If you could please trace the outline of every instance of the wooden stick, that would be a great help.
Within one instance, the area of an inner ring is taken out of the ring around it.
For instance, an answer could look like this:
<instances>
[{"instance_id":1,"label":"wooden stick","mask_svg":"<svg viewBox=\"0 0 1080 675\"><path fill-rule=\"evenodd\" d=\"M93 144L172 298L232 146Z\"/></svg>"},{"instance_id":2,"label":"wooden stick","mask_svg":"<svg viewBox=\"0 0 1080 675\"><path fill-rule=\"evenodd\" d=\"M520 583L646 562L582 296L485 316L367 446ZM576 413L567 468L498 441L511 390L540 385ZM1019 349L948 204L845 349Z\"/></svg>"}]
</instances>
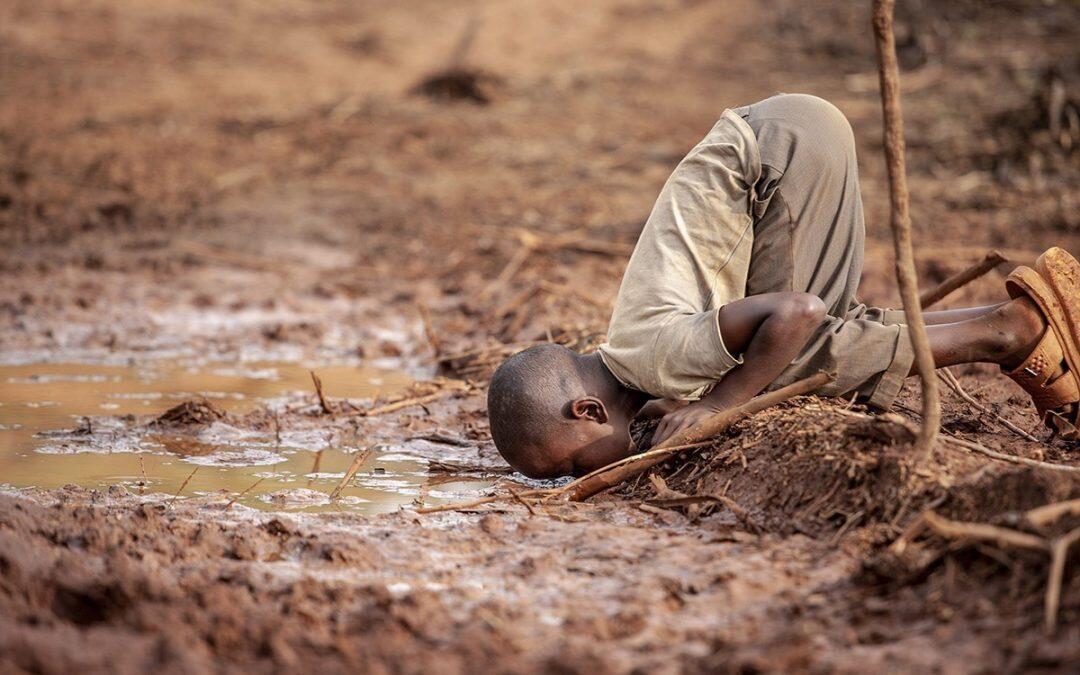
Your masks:
<instances>
[{"instance_id":1,"label":"wooden stick","mask_svg":"<svg viewBox=\"0 0 1080 675\"><path fill-rule=\"evenodd\" d=\"M471 509L475 507L508 499L514 498L509 495L496 495L467 502L461 502L417 509L415 512L419 514L428 514L440 512ZM517 493L519 498L542 496L549 494L553 490L545 489L536 489Z\"/></svg>"},{"instance_id":2,"label":"wooden stick","mask_svg":"<svg viewBox=\"0 0 1080 675\"><path fill-rule=\"evenodd\" d=\"M523 242L519 249L515 252L497 277L481 292L480 297L483 301L491 298L501 289L505 287L534 251L534 247L531 243Z\"/></svg>"},{"instance_id":3,"label":"wooden stick","mask_svg":"<svg viewBox=\"0 0 1080 675\"><path fill-rule=\"evenodd\" d=\"M308 372L309 373L314 384L319 404L324 414L332 414L332 410L329 406L324 396L321 379L317 376L313 370Z\"/></svg>"},{"instance_id":4,"label":"wooden stick","mask_svg":"<svg viewBox=\"0 0 1080 675\"><path fill-rule=\"evenodd\" d=\"M198 470L199 468L197 465L181 484L179 488L175 494L169 502L168 505L171 508L173 504L180 495L189 482Z\"/></svg>"},{"instance_id":5,"label":"wooden stick","mask_svg":"<svg viewBox=\"0 0 1080 675\"><path fill-rule=\"evenodd\" d=\"M1042 528L1055 522L1067 515L1080 515L1080 499L1074 499L1045 505L1027 511L1025 515L1026 521L1036 528Z\"/></svg>"},{"instance_id":6,"label":"wooden stick","mask_svg":"<svg viewBox=\"0 0 1080 675\"><path fill-rule=\"evenodd\" d=\"M762 394L739 406L721 411L691 427L669 438L649 451L620 461L578 479L560 490L560 494L566 494L571 501L581 501L617 485L663 461L688 445L700 443L718 434L745 415L755 413L777 404L792 397L813 392L830 381L831 377L825 373L819 373L777 390Z\"/></svg>"},{"instance_id":7,"label":"wooden stick","mask_svg":"<svg viewBox=\"0 0 1080 675\"><path fill-rule=\"evenodd\" d=\"M1051 563L1048 579L1044 605L1045 615L1045 625L1047 634L1053 634L1056 629L1063 577L1069 548L1080 539L1080 528L1077 528L1054 540L1050 543Z\"/></svg>"},{"instance_id":8,"label":"wooden stick","mask_svg":"<svg viewBox=\"0 0 1080 675\"><path fill-rule=\"evenodd\" d=\"M954 445L999 460L1046 470L1056 471L1066 473L1080 473L1080 466L1074 466L1036 460L995 451L975 442L964 439L945 433L942 438L946 445ZM917 428L914 423L897 414L889 413L873 416L855 411L838 408L833 410L834 414L865 420L891 423L903 428L913 435L917 434Z\"/></svg>"},{"instance_id":9,"label":"wooden stick","mask_svg":"<svg viewBox=\"0 0 1080 675\"><path fill-rule=\"evenodd\" d=\"M359 470L364 462L369 458L372 452L368 447L363 449L358 450L345 474L339 483L332 492L330 496L330 500L336 500L342 491Z\"/></svg>"},{"instance_id":10,"label":"wooden stick","mask_svg":"<svg viewBox=\"0 0 1080 675\"><path fill-rule=\"evenodd\" d=\"M602 310L606 310L610 307L610 303L605 303L594 298L590 295L576 288L563 284L558 284L545 280L541 280L538 285L539 289L557 297L561 297L572 296L579 300Z\"/></svg>"},{"instance_id":11,"label":"wooden stick","mask_svg":"<svg viewBox=\"0 0 1080 675\"><path fill-rule=\"evenodd\" d=\"M516 501L526 508L530 515L531 516L535 516L536 512L532 506L516 491L508 487L508 491L515 501Z\"/></svg>"},{"instance_id":12,"label":"wooden stick","mask_svg":"<svg viewBox=\"0 0 1080 675\"><path fill-rule=\"evenodd\" d=\"M360 411L356 414L363 416L375 416L396 411L400 409L422 404L443 398L450 394L460 392L466 390L463 388L447 388L434 393L422 396L404 399L378 407Z\"/></svg>"},{"instance_id":13,"label":"wooden stick","mask_svg":"<svg viewBox=\"0 0 1080 675\"><path fill-rule=\"evenodd\" d=\"M148 484L148 478L146 473L144 459L142 454L139 454L138 456L140 472L142 480L140 487L140 494L144 494L146 487Z\"/></svg>"},{"instance_id":14,"label":"wooden stick","mask_svg":"<svg viewBox=\"0 0 1080 675\"><path fill-rule=\"evenodd\" d=\"M614 470L620 467L638 462L642 460L658 456L668 456L675 452L707 446L713 443L712 439L706 441L671 447L656 448L627 457L595 470L583 476L560 488L551 489L552 496L558 497L578 488L583 483L606 472Z\"/></svg>"},{"instance_id":15,"label":"wooden stick","mask_svg":"<svg viewBox=\"0 0 1080 675\"><path fill-rule=\"evenodd\" d=\"M426 337L433 350L435 358L438 358L442 352L442 345L437 333L434 328L428 306L422 301L418 301L417 305L421 318Z\"/></svg>"},{"instance_id":16,"label":"wooden stick","mask_svg":"<svg viewBox=\"0 0 1080 675\"><path fill-rule=\"evenodd\" d=\"M935 365L919 303L918 287L912 244L908 189L906 180L905 149L899 87L899 72L893 28L893 15L895 0L874 0L873 19L879 65L879 73L884 121L884 142L890 190L891 224L896 262L896 273L907 325L915 356L916 367L923 389L922 423L914 446L927 460L931 457L940 426L940 394L934 373Z\"/></svg>"},{"instance_id":17,"label":"wooden stick","mask_svg":"<svg viewBox=\"0 0 1080 675\"><path fill-rule=\"evenodd\" d=\"M1040 537L1011 529L988 524L957 521L951 520L938 515L932 511L927 511L920 516L927 526L938 534L950 539L985 541L998 544L1003 547L1012 547L1046 552L1050 549L1048 542Z\"/></svg>"},{"instance_id":18,"label":"wooden stick","mask_svg":"<svg viewBox=\"0 0 1080 675\"><path fill-rule=\"evenodd\" d=\"M1080 473L1080 466L1074 466L1036 460L998 452L990 449L980 444L953 436L946 435L943 439L949 444L953 444L995 459L1042 469L1067 473Z\"/></svg>"},{"instance_id":19,"label":"wooden stick","mask_svg":"<svg viewBox=\"0 0 1080 675\"><path fill-rule=\"evenodd\" d=\"M217 263L259 271L272 272L278 272L289 262L282 260L269 260L203 243L195 240L182 240L173 242L173 247L190 255Z\"/></svg>"},{"instance_id":20,"label":"wooden stick","mask_svg":"<svg viewBox=\"0 0 1080 675\"><path fill-rule=\"evenodd\" d=\"M919 299L921 308L925 310L956 290L986 274L1008 260L1002 253L996 250L990 250L983 259L963 270L947 278L937 286L924 292Z\"/></svg>"},{"instance_id":21,"label":"wooden stick","mask_svg":"<svg viewBox=\"0 0 1080 675\"><path fill-rule=\"evenodd\" d=\"M956 377L947 367L937 370L938 375L954 392L975 409L985 415L989 415L1004 426L1026 440L1039 443L1039 439L1009 421L999 414L978 402L964 390Z\"/></svg>"},{"instance_id":22,"label":"wooden stick","mask_svg":"<svg viewBox=\"0 0 1080 675\"><path fill-rule=\"evenodd\" d=\"M265 480L265 477L260 478L253 484L234 497L225 505L224 509L227 510L239 500Z\"/></svg>"}]
</instances>

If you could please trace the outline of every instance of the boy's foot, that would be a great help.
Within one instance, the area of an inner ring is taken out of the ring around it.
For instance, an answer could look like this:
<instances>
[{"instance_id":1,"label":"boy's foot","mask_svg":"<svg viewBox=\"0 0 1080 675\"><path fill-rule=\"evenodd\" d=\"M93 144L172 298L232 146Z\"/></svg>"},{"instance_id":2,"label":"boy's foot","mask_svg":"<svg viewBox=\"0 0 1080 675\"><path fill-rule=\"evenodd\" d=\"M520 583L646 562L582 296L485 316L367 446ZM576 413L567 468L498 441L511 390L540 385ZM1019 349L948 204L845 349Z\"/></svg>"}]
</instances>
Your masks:
<instances>
[{"instance_id":1,"label":"boy's foot","mask_svg":"<svg viewBox=\"0 0 1080 675\"><path fill-rule=\"evenodd\" d=\"M1048 329L1038 344L1019 366L1007 374L1030 394L1045 423L1062 437L1071 440L1080 439L1080 263L1061 248L1052 248L1039 257L1034 269L1020 266L1010 274L1005 284L1012 298L1026 296L1034 302L1047 320Z\"/></svg>"}]
</instances>

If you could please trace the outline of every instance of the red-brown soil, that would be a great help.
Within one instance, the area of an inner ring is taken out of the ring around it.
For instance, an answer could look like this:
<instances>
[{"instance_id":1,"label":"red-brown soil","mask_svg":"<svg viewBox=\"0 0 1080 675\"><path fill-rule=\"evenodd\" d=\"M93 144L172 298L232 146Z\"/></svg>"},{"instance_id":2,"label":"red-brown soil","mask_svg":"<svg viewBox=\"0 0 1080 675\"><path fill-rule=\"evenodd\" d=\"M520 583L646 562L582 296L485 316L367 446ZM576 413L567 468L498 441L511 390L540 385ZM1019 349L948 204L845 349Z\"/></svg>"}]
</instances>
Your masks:
<instances>
[{"instance_id":1,"label":"red-brown soil","mask_svg":"<svg viewBox=\"0 0 1080 675\"><path fill-rule=\"evenodd\" d=\"M726 108L787 90L819 94L835 102L853 121L870 232L862 299L894 304L869 2L598 0L594 2L176 2L10 0L0 13L0 359L63 361L160 357L364 359L433 377L437 368L476 385L375 419L350 415L343 405L327 416L312 401L273 423L363 435L377 428L396 437L444 432L479 445L464 468L496 467L484 416L484 381L501 354L552 337L585 349L602 334L628 251L670 168ZM372 672L935 671L1075 670L1080 661L1080 547L1066 563L1057 631L1046 633L1042 613L1050 556L986 543L973 546L924 533L903 556L888 548L923 509L1054 538L1080 524L1072 516L1036 533L1022 521L1027 509L1080 495L1076 474L1046 472L941 446L929 466L911 456L906 433L812 399L745 420L705 452L658 468L667 489L686 495L723 494L742 509L664 503L661 486L645 479L583 505L546 505L533 514L510 500L460 513L391 516L265 514L226 505L229 495L167 501L114 490L25 491L0 496L0 670L18 672L368 671ZM1023 263L1052 243L1080 253L1080 9L1075 2L900 2L898 20L914 222L923 285L934 284L996 247ZM1021 391L987 366L955 371L974 398L1040 439L1027 442L946 391L945 430L1011 455L1077 465L1077 450L1047 436ZM1001 273L996 271L945 300L948 307L1002 298ZM896 412L915 419L919 391L905 390ZM257 411L233 422L266 432L272 421ZM200 422L177 412L172 431Z\"/></svg>"}]
</instances>

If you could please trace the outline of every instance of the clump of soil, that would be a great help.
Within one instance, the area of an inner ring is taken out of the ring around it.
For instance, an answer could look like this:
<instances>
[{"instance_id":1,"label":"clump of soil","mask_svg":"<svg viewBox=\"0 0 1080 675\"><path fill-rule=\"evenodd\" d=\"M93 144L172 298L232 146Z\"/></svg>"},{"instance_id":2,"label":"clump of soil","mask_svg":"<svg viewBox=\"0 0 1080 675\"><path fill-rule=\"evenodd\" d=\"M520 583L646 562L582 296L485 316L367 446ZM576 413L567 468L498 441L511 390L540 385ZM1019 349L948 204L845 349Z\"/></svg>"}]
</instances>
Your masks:
<instances>
[{"instance_id":1,"label":"clump of soil","mask_svg":"<svg viewBox=\"0 0 1080 675\"><path fill-rule=\"evenodd\" d=\"M466 101L482 105L490 104L498 87L503 82L497 76L482 70L463 67L454 67L428 75L414 87L414 93L436 100L451 101Z\"/></svg>"},{"instance_id":2,"label":"clump of soil","mask_svg":"<svg viewBox=\"0 0 1080 675\"><path fill-rule=\"evenodd\" d=\"M882 524L894 533L920 511L935 506L956 517L983 520L1003 513L1071 497L1080 490L1075 480L1062 475L987 464L976 456L941 445L930 463L911 451L913 437L909 428L887 416L874 417L831 401L807 397L767 410L737 424L713 446L662 466L657 472L667 489L687 496L724 497L745 511L742 517L760 530L785 534L802 533L817 537L832 536L858 526ZM645 499L656 498L654 486L640 479L625 495ZM701 517L725 511L721 501L699 509L693 515ZM649 425L634 430L644 437Z\"/></svg>"},{"instance_id":3,"label":"clump of soil","mask_svg":"<svg viewBox=\"0 0 1080 675\"><path fill-rule=\"evenodd\" d=\"M224 419L228 414L205 399L196 399L184 402L167 410L152 421L151 426L163 427L205 426Z\"/></svg>"}]
</instances>

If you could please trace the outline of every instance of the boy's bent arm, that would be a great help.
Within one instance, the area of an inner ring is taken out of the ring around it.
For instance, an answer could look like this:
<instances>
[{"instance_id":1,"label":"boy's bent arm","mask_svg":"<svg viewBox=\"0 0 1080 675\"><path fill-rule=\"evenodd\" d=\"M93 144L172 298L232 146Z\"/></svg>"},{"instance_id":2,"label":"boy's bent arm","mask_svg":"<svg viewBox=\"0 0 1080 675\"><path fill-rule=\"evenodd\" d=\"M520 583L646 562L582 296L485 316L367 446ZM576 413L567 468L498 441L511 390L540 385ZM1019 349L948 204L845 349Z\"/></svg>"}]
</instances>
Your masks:
<instances>
[{"instance_id":1,"label":"boy's bent arm","mask_svg":"<svg viewBox=\"0 0 1080 675\"><path fill-rule=\"evenodd\" d=\"M708 395L685 407L666 414L654 433L653 442L657 443L721 410L746 402L774 381L798 355L825 317L827 309L821 299L811 294L794 292L758 294L724 305L718 313L719 329L724 343L730 351L743 354L743 363L725 374Z\"/></svg>"}]
</instances>

